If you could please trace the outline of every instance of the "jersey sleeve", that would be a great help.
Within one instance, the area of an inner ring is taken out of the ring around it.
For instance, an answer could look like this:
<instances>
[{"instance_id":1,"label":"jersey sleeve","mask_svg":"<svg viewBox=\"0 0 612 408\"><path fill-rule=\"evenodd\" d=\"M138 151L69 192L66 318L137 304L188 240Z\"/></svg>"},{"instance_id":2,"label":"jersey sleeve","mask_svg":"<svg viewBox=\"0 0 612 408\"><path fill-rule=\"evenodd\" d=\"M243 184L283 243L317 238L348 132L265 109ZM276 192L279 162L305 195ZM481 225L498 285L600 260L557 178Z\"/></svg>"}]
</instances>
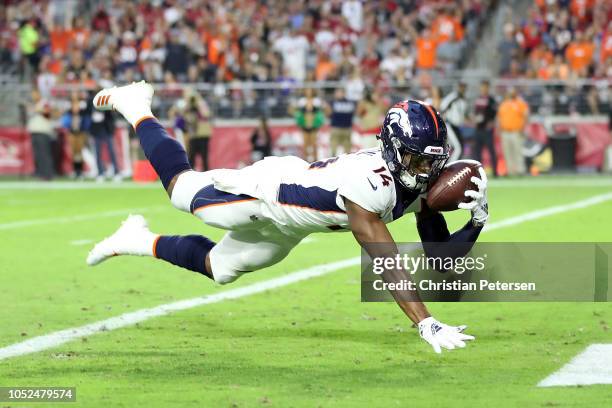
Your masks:
<instances>
[{"instance_id":1,"label":"jersey sleeve","mask_svg":"<svg viewBox=\"0 0 612 408\"><path fill-rule=\"evenodd\" d=\"M345 208L342 197L347 198L361 207L366 210L383 216L393 208L395 199L394 187L392 183L388 182L378 174L368 168L367 172L363 169L354 169L344 180L341 184L338 190L339 204L341 208Z\"/></svg>"}]
</instances>

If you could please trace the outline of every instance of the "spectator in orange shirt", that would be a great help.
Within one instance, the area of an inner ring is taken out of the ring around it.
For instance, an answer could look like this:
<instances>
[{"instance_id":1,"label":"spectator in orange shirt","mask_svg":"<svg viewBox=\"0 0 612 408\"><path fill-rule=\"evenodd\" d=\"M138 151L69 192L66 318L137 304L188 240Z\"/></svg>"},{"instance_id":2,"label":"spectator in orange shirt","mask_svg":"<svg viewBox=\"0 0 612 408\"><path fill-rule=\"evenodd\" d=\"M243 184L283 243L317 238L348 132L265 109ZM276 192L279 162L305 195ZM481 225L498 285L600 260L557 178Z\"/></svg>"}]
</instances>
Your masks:
<instances>
[{"instance_id":1,"label":"spectator in orange shirt","mask_svg":"<svg viewBox=\"0 0 612 408\"><path fill-rule=\"evenodd\" d=\"M82 49L82 48L86 47L90 34L90 30L86 27L84 19L81 17L76 17L73 21L72 34L70 40L72 46L76 46Z\"/></svg>"},{"instance_id":2,"label":"spectator in orange shirt","mask_svg":"<svg viewBox=\"0 0 612 408\"><path fill-rule=\"evenodd\" d=\"M62 52L60 51L54 51L51 58L50 59L46 68L47 70L53 74L58 75L63 71L65 65L63 61L64 60L64 56Z\"/></svg>"},{"instance_id":3,"label":"spectator in orange shirt","mask_svg":"<svg viewBox=\"0 0 612 408\"><path fill-rule=\"evenodd\" d=\"M503 152L507 170L507 174L512 176L517 175L522 175L526 173L525 161L522 150L525 137L524 134L524 129L527 123L529 112L528 106L524 100L518 96L516 89L512 88L506 95L505 100L500 104L497 115L497 120L501 136Z\"/></svg>"},{"instance_id":4,"label":"spectator in orange shirt","mask_svg":"<svg viewBox=\"0 0 612 408\"><path fill-rule=\"evenodd\" d=\"M423 31L421 36L417 37L416 42L417 54L417 58L416 65L418 69L434 69L436 66L436 53L438 44L436 40L433 36L430 29L426 28Z\"/></svg>"},{"instance_id":5,"label":"spectator in orange shirt","mask_svg":"<svg viewBox=\"0 0 612 408\"><path fill-rule=\"evenodd\" d=\"M593 60L594 48L595 48L593 42L588 40L584 33L579 31L580 32L576 32L576 39L568 45L565 54L571 69L576 73L584 74Z\"/></svg>"},{"instance_id":6,"label":"spectator in orange shirt","mask_svg":"<svg viewBox=\"0 0 612 408\"><path fill-rule=\"evenodd\" d=\"M543 44L541 43L534 48L530 55L530 58L534 66L540 66L540 61L544 61L547 66L553 63L554 57L553 53Z\"/></svg>"},{"instance_id":7,"label":"spectator in orange shirt","mask_svg":"<svg viewBox=\"0 0 612 408\"><path fill-rule=\"evenodd\" d=\"M324 81L332 79L335 74L337 68L333 61L331 61L328 54L324 52L320 52L318 58L317 64L315 68L315 79L318 81Z\"/></svg>"},{"instance_id":8,"label":"spectator in orange shirt","mask_svg":"<svg viewBox=\"0 0 612 408\"><path fill-rule=\"evenodd\" d=\"M85 48L88 42L90 34L90 30L85 26L85 20L81 17L76 17L72 20L72 24L68 23L64 26L56 26L51 28L50 33L50 40L52 52L61 52L62 54L66 54L70 51L71 47L77 47L81 49Z\"/></svg>"},{"instance_id":9,"label":"spectator in orange shirt","mask_svg":"<svg viewBox=\"0 0 612 408\"><path fill-rule=\"evenodd\" d=\"M439 43L450 41L462 41L464 36L464 31L462 26L458 17L451 15L449 11L444 8L439 15L433 20L432 27L433 35Z\"/></svg>"},{"instance_id":10,"label":"spectator in orange shirt","mask_svg":"<svg viewBox=\"0 0 612 408\"><path fill-rule=\"evenodd\" d=\"M60 27L56 27L51 29L50 34L50 39L51 49L53 53L60 52L65 55L67 53L73 34L72 30L69 28Z\"/></svg>"},{"instance_id":11,"label":"spectator in orange shirt","mask_svg":"<svg viewBox=\"0 0 612 408\"><path fill-rule=\"evenodd\" d=\"M222 62L223 56L223 41L216 27L212 27L210 32L204 33L203 38L204 41L207 45L207 49L208 61L212 64L219 66L223 66Z\"/></svg>"}]
</instances>

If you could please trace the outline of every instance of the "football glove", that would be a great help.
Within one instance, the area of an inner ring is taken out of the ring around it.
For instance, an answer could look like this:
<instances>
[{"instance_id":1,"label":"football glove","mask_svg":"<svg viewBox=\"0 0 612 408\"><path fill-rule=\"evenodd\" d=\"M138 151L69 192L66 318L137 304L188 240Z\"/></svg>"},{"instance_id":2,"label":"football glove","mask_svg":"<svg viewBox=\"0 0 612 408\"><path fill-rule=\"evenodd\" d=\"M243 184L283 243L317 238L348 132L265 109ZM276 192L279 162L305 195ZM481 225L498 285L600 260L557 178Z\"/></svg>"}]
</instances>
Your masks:
<instances>
[{"instance_id":1,"label":"football glove","mask_svg":"<svg viewBox=\"0 0 612 408\"><path fill-rule=\"evenodd\" d=\"M434 351L439 354L441 353L441 348L445 348L449 350L455 349L456 347L463 348L466 346L465 341L470 340L474 340L475 336L467 335L462 332L468 327L464 325L456 327L447 325L438 321L432 317L428 317L418 323L419 333L422 338L433 347Z\"/></svg>"},{"instance_id":2,"label":"football glove","mask_svg":"<svg viewBox=\"0 0 612 408\"><path fill-rule=\"evenodd\" d=\"M484 225L488 218L487 186L487 177L483 168L479 167L480 178L472 176L471 180L477 187L478 191L472 190L466 190L464 194L467 197L473 199L466 203L461 203L457 206L461 209L470 210L472 215L472 221L473 225L478 227Z\"/></svg>"}]
</instances>

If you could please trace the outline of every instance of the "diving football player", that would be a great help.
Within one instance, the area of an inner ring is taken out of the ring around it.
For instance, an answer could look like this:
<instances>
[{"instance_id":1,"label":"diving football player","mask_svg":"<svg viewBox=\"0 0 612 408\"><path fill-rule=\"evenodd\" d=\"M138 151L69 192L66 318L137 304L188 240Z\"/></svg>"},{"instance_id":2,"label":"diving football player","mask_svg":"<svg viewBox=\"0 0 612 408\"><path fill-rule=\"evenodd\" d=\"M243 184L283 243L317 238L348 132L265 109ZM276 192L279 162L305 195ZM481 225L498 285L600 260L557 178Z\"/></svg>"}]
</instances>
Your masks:
<instances>
[{"instance_id":1,"label":"diving football player","mask_svg":"<svg viewBox=\"0 0 612 408\"><path fill-rule=\"evenodd\" d=\"M133 126L146 156L159 176L173 206L181 211L189 212L208 225L228 231L218 244L201 235L171 236L150 232L144 217L137 215L129 216L114 234L97 244L90 252L87 261L91 266L117 255L151 256L199 273L221 284L231 283L242 275L280 262L300 241L313 232L351 231L357 242L373 257L395 257L397 248L386 225L408 213L416 214L418 234L423 242L462 243L466 254L478 237L488 217L485 173L471 179L478 188L464 193L472 200L460 206L470 211L471 217L464 227L450 234L442 214L429 210L424 203L428 184L442 169L449 155L445 124L436 110L421 101L409 100L398 103L388 111L380 132L381 147L308 163L297 157L268 157L242 169L220 169L203 172L193 171L182 146L168 134L151 112L153 87L143 81L126 86L103 89L94 98L94 107L99 110L117 110ZM465 326L448 326L433 318L415 291L390 291L400 308L419 328L420 335L439 354L443 348L465 347L465 342L475 338L464 333ZM408 276L403 270L393 269L382 274L387 282L399 282Z\"/></svg>"}]
</instances>

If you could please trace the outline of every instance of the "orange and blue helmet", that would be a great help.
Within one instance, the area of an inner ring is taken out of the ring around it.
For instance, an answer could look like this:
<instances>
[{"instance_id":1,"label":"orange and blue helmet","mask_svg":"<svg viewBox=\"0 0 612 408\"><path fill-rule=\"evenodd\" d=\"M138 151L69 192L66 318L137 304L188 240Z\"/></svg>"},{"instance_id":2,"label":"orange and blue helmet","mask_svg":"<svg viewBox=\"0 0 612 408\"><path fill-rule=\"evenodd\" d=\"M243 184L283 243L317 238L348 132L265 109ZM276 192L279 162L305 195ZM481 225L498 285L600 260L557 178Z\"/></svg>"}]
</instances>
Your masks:
<instances>
[{"instance_id":1,"label":"orange and blue helmet","mask_svg":"<svg viewBox=\"0 0 612 408\"><path fill-rule=\"evenodd\" d=\"M415 100L405 100L393 105L387 113L379 135L381 143L382 156L396 181L404 187L412 191L425 192L429 181L437 176L444 166L449 156L446 125L438 112L431 106L421 101Z\"/></svg>"}]
</instances>

